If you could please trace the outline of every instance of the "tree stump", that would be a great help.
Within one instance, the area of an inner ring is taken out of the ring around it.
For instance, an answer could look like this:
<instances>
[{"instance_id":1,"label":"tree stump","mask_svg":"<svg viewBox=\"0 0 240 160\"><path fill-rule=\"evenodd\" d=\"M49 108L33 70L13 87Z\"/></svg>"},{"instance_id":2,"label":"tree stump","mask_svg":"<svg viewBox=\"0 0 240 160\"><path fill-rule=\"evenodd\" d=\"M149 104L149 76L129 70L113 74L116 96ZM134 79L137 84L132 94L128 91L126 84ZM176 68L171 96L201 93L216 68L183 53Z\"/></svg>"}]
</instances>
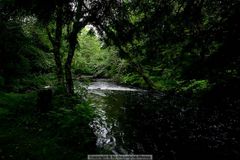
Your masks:
<instances>
[{"instance_id":1,"label":"tree stump","mask_svg":"<svg viewBox=\"0 0 240 160\"><path fill-rule=\"evenodd\" d=\"M53 94L52 88L51 88L47 86L43 88L38 91L37 109L37 111L41 113L45 113L49 111L50 111L51 107L52 98Z\"/></svg>"}]
</instances>

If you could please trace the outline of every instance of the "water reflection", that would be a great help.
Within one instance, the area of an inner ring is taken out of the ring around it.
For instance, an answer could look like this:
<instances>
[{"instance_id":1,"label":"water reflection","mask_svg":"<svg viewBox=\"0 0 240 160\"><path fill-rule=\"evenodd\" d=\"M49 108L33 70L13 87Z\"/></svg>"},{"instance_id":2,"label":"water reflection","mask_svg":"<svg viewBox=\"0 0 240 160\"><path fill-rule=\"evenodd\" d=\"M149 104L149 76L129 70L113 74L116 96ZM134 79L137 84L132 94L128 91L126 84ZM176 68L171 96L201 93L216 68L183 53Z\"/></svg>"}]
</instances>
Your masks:
<instances>
[{"instance_id":1,"label":"water reflection","mask_svg":"<svg viewBox=\"0 0 240 160\"><path fill-rule=\"evenodd\" d=\"M92 105L95 107L97 116L91 125L98 137L97 146L110 151L115 154L153 154L154 159L205 159L206 157L214 159L223 159L230 155L236 153L231 153L229 148L234 142L230 140L232 137L224 124L225 123L232 123L232 119L224 119L224 123L222 121L219 117L218 113L211 114L207 111L200 110L193 101L185 97L161 94L138 90L134 91L126 90L111 90L91 89L89 95L92 100Z\"/></svg>"},{"instance_id":2,"label":"water reflection","mask_svg":"<svg viewBox=\"0 0 240 160\"><path fill-rule=\"evenodd\" d=\"M92 104L96 110L97 116L91 125L92 129L93 127L98 138L97 142L97 146L111 151L116 154L121 154L142 153L146 153L144 146L139 140L147 140L151 143L152 139L151 137L140 136L146 134L149 127L144 129L149 122L149 118L145 117L147 113L143 114L140 112L147 112L145 111L141 111L145 105L148 106L150 101L154 103L158 101L156 100L163 95L157 94L148 95L148 92L142 90L138 90L115 85L110 82L94 82L89 88L89 96L92 100ZM155 144L153 144L155 148L157 148ZM139 128L140 125L144 128ZM139 134L139 129L141 131Z\"/></svg>"}]
</instances>

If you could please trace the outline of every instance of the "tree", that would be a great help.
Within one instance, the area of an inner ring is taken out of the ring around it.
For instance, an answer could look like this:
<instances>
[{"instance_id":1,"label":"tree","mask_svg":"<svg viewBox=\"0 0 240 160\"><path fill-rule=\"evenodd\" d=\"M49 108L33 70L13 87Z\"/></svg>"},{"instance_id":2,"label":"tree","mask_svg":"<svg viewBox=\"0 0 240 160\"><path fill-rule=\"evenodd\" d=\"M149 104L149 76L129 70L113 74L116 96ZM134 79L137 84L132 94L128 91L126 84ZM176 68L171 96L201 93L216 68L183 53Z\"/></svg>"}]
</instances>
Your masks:
<instances>
[{"instance_id":1,"label":"tree","mask_svg":"<svg viewBox=\"0 0 240 160\"><path fill-rule=\"evenodd\" d=\"M57 1L56 2L56 13L55 22L56 24L54 28L55 28L55 33L53 38L53 35L51 33L49 28L48 27L46 28L49 39L51 41L53 49L55 63L56 65L56 73L58 80L59 84L64 85L64 76L62 62L62 57L60 52L62 40L62 35L64 22L63 11L64 1L59 0Z\"/></svg>"},{"instance_id":2,"label":"tree","mask_svg":"<svg viewBox=\"0 0 240 160\"><path fill-rule=\"evenodd\" d=\"M146 83L151 77L180 80L207 79L213 82L223 78L222 76L238 77L239 73L236 69L238 62L239 56L234 50L238 49L237 45L239 42L239 23L235 15L239 14L239 2L224 0L220 1L194 0L152 1L140 1L134 0L132 1L125 1L113 9L110 17L104 17L104 19L99 27L106 42L118 46L120 52L120 56L129 60L136 69L145 78Z\"/></svg>"},{"instance_id":3,"label":"tree","mask_svg":"<svg viewBox=\"0 0 240 160\"><path fill-rule=\"evenodd\" d=\"M19 0L15 0L14 4L19 6L22 10L28 14L35 14L39 21L47 25L52 21L56 24L53 28L55 33L52 33L51 29L47 28L47 32L50 40L52 44L53 48L54 57L56 65L56 72L58 79L59 83L63 83L64 80L63 75L63 71L61 59L61 52L60 54L63 29L65 25L67 28L67 34L68 52L65 64L64 65L66 84L66 88L67 94L71 95L74 93L73 86L72 74L71 69L71 65L75 50L77 42L77 34L88 24L94 23L98 21L107 14L110 7L114 0L106 0L108 1L100 0L63 0L65 1L60 0L54 1L56 0L50 0L45 8L46 3L42 1L36 0L29 0L27 4L21 4Z\"/></svg>"},{"instance_id":4,"label":"tree","mask_svg":"<svg viewBox=\"0 0 240 160\"><path fill-rule=\"evenodd\" d=\"M51 55L49 54L48 45L41 40L45 39L37 34L42 32L41 27L37 22L36 18L29 13L26 12L24 6L15 5L16 1L3 1L0 8L0 24L1 32L0 36L2 40L0 44L0 76L4 81L4 86L9 89L15 89L15 83L20 81L25 78L28 78L29 74L35 74L48 73L51 69L51 65L48 64L53 62L49 60Z\"/></svg>"},{"instance_id":5,"label":"tree","mask_svg":"<svg viewBox=\"0 0 240 160\"><path fill-rule=\"evenodd\" d=\"M68 32L68 44L69 48L67 58L65 64L65 72L66 84L67 94L70 95L74 94L74 90L73 83L71 68L72 60L75 52L77 41L77 36L80 31L88 24L94 24L98 23L103 16L105 16L112 3L111 1L97 0L90 0L82 1L84 0L79 0L77 1L72 1L72 13L71 22L68 27L69 28Z\"/></svg>"},{"instance_id":6,"label":"tree","mask_svg":"<svg viewBox=\"0 0 240 160\"><path fill-rule=\"evenodd\" d=\"M52 44L53 49L52 51L54 54L54 58L56 66L56 73L59 84L65 85L64 84L64 79L62 63L60 49L61 47L62 31L64 23L63 10L68 1L66 0L65 1L61 0L49 0L46 6L46 2L39 0L27 0L27 2L23 3L19 0L15 0L17 1L4 1L3 9L6 8L9 12L7 13L9 13L8 17L15 16L24 17L22 18L29 16L36 17L40 23L46 26L47 26L54 20L56 24L53 30L55 30L55 34L52 34L49 28L47 27L47 32L49 39Z\"/></svg>"},{"instance_id":7,"label":"tree","mask_svg":"<svg viewBox=\"0 0 240 160\"><path fill-rule=\"evenodd\" d=\"M149 88L151 89L155 88L154 84L153 83L149 78L141 64L138 59L138 53L136 53L140 50L135 47L139 44L136 44L136 43L137 38L135 37L142 33L137 27L137 21L136 21L132 19L136 19L140 18L141 20L141 16L139 14L138 16L134 15L134 9L130 7L132 6L130 5L134 5L139 2L135 1L128 2L122 1L118 1L118 2L114 4L110 10L108 11L111 13L103 17L102 21L96 24L96 27L101 34L103 39L105 40L106 44L115 46L118 48L120 57L124 58L124 59L128 60L131 65L135 70L143 79ZM137 43L141 43L142 42L137 42Z\"/></svg>"}]
</instances>

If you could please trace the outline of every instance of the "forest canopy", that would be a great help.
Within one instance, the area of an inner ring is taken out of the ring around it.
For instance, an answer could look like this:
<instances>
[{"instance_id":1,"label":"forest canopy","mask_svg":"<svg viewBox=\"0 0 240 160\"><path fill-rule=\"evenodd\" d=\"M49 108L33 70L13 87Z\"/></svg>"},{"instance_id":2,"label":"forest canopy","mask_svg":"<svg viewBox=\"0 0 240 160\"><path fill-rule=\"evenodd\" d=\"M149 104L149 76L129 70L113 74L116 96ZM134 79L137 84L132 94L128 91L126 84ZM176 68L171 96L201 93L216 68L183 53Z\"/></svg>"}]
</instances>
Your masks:
<instances>
[{"instance_id":1,"label":"forest canopy","mask_svg":"<svg viewBox=\"0 0 240 160\"><path fill-rule=\"evenodd\" d=\"M132 90L145 91L138 94L137 100L129 98L119 109L109 111L115 114L125 106L129 112L124 114L128 114L129 122L135 123L134 118L146 119L140 128L150 120L149 124L157 124L159 132L156 136L164 143L145 147L152 149L159 159L158 151L163 154L162 159L179 159L182 155L184 147L195 152L203 153L203 157L208 153L224 159L238 159L240 155L238 149L240 142L239 133L240 57L239 51L240 39L240 2L235 0L91 0L0 0L0 155L0 159L14 159L23 157L19 159L35 159L39 156L44 159L84 159L88 153L109 153L109 151L96 150L96 138L89 124L99 117L96 113L97 108L92 107L92 100L89 96L88 85L100 79L106 79L118 85L131 87ZM108 101L109 95L113 95L109 101L114 104L120 100L124 99L124 93L113 92L97 94L107 98L97 101L97 106L103 107L102 102ZM126 130L137 129L133 127L123 125ZM127 144L141 150L138 144ZM161 98L151 101L156 95ZM139 117L130 114L139 112ZM34 149L31 154L26 154L30 149ZM18 141L18 137L29 137ZM148 104L146 111L143 104ZM119 102L112 108L120 106ZM64 153L62 158L59 153ZM52 153L54 158L49 158ZM127 108L129 103L131 107Z\"/></svg>"},{"instance_id":2,"label":"forest canopy","mask_svg":"<svg viewBox=\"0 0 240 160\"><path fill-rule=\"evenodd\" d=\"M2 77L8 81L7 72L12 72L10 64L3 65L6 60L13 61L18 58L22 67L29 68L31 64L24 62L24 54L32 54L31 48L38 48L38 52L49 52L49 56L53 54L58 82L66 87L68 94L73 94L72 65L72 61L79 41L81 43L81 39L77 38L85 26L91 24L94 28L93 34L97 34L102 46L115 47L119 57L128 61L128 74L124 73L125 80L127 80L126 76L130 76L130 83L136 83L131 81L131 77L140 85L148 86L149 88L164 89L167 81L176 87L178 83L187 82L194 80L206 80L213 84L218 83L228 84L225 81L232 79L239 78L238 68L239 57L237 53L237 47L239 43L239 25L237 19L239 12L239 2L235 1L219 1L197 0L188 1L176 0L170 2L164 1L115 1L111 0L105 1L73 1L69 0L63 1L49 1L47 5L42 1L34 0L27 3L23 3L19 0L11 1L2 0L1 5L1 24L3 31L1 35L3 40L1 46L2 54L1 63L5 69L1 69ZM21 71L14 71L18 76L24 69ZM26 44L28 37L32 44ZM29 58L25 57L25 62ZM11 54L17 54L10 57Z\"/></svg>"}]
</instances>

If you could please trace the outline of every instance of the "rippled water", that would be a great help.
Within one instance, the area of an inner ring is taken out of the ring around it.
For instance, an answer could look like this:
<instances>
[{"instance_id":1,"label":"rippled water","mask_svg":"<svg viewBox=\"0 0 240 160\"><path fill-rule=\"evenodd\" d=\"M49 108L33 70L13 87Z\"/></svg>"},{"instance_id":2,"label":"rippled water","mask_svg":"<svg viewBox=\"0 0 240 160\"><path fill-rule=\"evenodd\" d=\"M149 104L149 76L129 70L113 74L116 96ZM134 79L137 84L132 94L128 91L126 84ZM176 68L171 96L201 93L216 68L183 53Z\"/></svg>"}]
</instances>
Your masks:
<instances>
[{"instance_id":1,"label":"rippled water","mask_svg":"<svg viewBox=\"0 0 240 160\"><path fill-rule=\"evenodd\" d=\"M126 87L118 85L116 83L109 81L106 79L100 79L97 81L93 82L89 85L87 89L90 90L106 90L121 91L137 91L137 89Z\"/></svg>"},{"instance_id":2,"label":"rippled water","mask_svg":"<svg viewBox=\"0 0 240 160\"><path fill-rule=\"evenodd\" d=\"M221 118L221 114L217 112L211 112L207 109L200 109L196 103L187 97L181 96L167 95L159 93L154 93L139 89L117 85L111 81L101 80L91 83L88 87L88 96L91 100L91 104L95 109L97 116L91 124L97 138L96 144L98 148L116 154L152 154L155 160L194 159L206 159L206 157L214 159L220 159L225 157L236 156L239 152L229 149L229 146L237 148L235 145L236 137L230 133L228 127L236 125L231 118Z\"/></svg>"},{"instance_id":3,"label":"rippled water","mask_svg":"<svg viewBox=\"0 0 240 160\"><path fill-rule=\"evenodd\" d=\"M92 128L94 128L97 139L96 145L101 148L112 151L112 152L117 154L116 148L121 149L119 150L123 153L127 153L127 152L123 147L119 146L118 147L118 142L115 136L116 133L122 135L124 134L119 127L119 125L118 116L122 115L122 112L125 108L122 103L123 102L125 101L122 96L118 96L121 95L126 95L132 92L139 92L143 90L132 88L126 87L118 85L115 83L104 79L100 79L100 80L91 83L88 87L89 96L92 100L92 104L94 108L95 107L97 115L98 115L94 120L91 125Z\"/></svg>"},{"instance_id":4,"label":"rippled water","mask_svg":"<svg viewBox=\"0 0 240 160\"><path fill-rule=\"evenodd\" d=\"M138 121L137 117L127 115L130 113L138 114L140 113L130 111L129 109L133 109L137 104L144 104L145 98L149 100L149 96L147 91L140 89L133 88L121 86L114 83L110 81L103 80L99 80L92 83L88 86L89 97L92 101L92 105L95 109L97 116L92 123L91 126L94 130L97 137L97 146L106 150L108 150L115 154L127 154L134 153L134 149L127 146L130 141L125 139L129 132L125 127L130 127L132 128L136 126L131 126L131 121L129 121L134 119ZM161 95L151 95L151 100L155 99ZM142 119L138 122L141 123Z\"/></svg>"}]
</instances>

